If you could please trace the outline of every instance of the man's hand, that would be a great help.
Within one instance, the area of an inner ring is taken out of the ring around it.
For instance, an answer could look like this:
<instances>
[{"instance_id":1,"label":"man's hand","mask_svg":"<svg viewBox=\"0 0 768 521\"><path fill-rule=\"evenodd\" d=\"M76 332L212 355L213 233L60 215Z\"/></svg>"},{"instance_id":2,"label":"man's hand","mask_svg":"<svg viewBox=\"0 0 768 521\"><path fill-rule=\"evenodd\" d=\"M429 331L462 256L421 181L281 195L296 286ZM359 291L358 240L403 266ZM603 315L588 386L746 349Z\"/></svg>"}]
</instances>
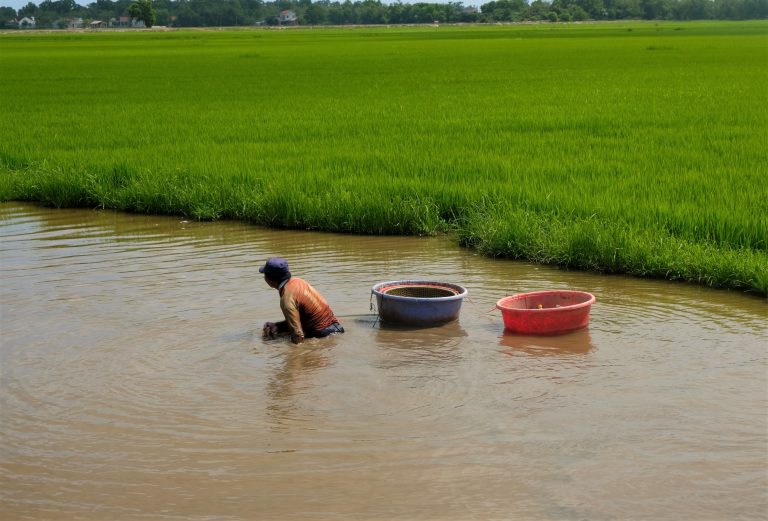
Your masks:
<instances>
[{"instance_id":1,"label":"man's hand","mask_svg":"<svg viewBox=\"0 0 768 521\"><path fill-rule=\"evenodd\" d=\"M278 334L278 328L275 322L266 322L263 327L262 332L263 330L263 337L268 338L273 338Z\"/></svg>"}]
</instances>

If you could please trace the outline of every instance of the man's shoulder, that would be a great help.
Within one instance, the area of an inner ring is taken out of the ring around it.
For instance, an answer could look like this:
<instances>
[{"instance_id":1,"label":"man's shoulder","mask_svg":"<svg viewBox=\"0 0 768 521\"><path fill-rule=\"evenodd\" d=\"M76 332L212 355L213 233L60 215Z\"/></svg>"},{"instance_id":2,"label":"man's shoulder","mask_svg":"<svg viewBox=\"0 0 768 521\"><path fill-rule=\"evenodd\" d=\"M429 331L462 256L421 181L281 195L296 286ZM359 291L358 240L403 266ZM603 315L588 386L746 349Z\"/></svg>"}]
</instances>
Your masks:
<instances>
[{"instance_id":1,"label":"man's shoulder","mask_svg":"<svg viewBox=\"0 0 768 521\"><path fill-rule=\"evenodd\" d=\"M291 294L301 291L309 285L305 280L298 277L291 277L285 284L283 287L284 294Z\"/></svg>"},{"instance_id":2,"label":"man's shoulder","mask_svg":"<svg viewBox=\"0 0 768 521\"><path fill-rule=\"evenodd\" d=\"M297 277L292 277L286 282L285 286L286 288L291 287L296 287L303 286L308 284L304 279Z\"/></svg>"}]
</instances>

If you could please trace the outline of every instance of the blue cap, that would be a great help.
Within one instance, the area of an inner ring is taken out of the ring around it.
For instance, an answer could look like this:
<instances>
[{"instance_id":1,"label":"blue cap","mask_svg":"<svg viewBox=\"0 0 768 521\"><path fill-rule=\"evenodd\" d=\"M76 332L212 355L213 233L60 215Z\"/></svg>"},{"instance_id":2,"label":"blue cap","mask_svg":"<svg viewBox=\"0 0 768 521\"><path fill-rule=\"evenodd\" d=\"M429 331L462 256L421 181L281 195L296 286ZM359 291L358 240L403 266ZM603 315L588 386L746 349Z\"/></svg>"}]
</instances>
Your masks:
<instances>
[{"instance_id":1,"label":"blue cap","mask_svg":"<svg viewBox=\"0 0 768 521\"><path fill-rule=\"evenodd\" d=\"M267 260L264 266L259 268L259 273L264 273L266 277L277 282L281 282L291 277L291 273L290 273L287 260L279 257L272 257Z\"/></svg>"}]
</instances>

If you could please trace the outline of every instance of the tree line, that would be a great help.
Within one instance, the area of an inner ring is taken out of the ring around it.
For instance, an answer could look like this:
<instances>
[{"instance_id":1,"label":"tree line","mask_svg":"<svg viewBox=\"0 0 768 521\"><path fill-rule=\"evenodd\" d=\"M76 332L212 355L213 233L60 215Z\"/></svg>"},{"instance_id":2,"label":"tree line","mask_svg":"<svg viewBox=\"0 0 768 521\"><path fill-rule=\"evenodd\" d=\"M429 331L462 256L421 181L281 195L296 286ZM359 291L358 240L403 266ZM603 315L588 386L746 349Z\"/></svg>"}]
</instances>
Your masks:
<instances>
[{"instance_id":1,"label":"tree line","mask_svg":"<svg viewBox=\"0 0 768 521\"><path fill-rule=\"evenodd\" d=\"M250 0L98 0L83 7L72 0L45 0L39 4L30 2L17 11L9 7L0 7L0 23L6 28L17 27L15 21L25 17L35 17L37 28L67 27L67 20L76 17L88 21L96 20L107 21L127 16L137 17L137 13L149 8L156 24L174 27L209 27L296 24L301 25L404 24L445 23L474 23L643 19L650 20L736 20L768 18L768 0L534 0L529 3L525 0L495 0L482 4L479 8L465 7L462 2L436 3L383 3L378 0L345 1L278 0L274 1ZM280 15L285 11L295 12L295 19Z\"/></svg>"}]
</instances>

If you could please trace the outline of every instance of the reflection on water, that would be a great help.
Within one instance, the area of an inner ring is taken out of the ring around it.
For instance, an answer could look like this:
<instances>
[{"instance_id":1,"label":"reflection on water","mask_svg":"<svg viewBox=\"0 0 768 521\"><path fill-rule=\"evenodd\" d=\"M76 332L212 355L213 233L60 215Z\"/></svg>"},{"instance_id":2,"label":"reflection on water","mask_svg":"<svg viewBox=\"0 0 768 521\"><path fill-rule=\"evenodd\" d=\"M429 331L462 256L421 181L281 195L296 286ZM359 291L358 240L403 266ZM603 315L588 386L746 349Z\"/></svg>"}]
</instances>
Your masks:
<instances>
[{"instance_id":1,"label":"reflection on water","mask_svg":"<svg viewBox=\"0 0 768 521\"><path fill-rule=\"evenodd\" d=\"M542 356L575 355L583 355L590 352L594 347L591 340L589 329L585 328L562 335L550 336L530 336L505 333L499 338L499 345L503 347L501 352L513 356L519 355Z\"/></svg>"},{"instance_id":2,"label":"reflection on water","mask_svg":"<svg viewBox=\"0 0 768 521\"><path fill-rule=\"evenodd\" d=\"M363 237L264 229L233 222L199 223L170 218L81 210L54 210L9 202L0 206L0 507L4 519L374 519L679 520L765 519L768 437L767 300L682 284L578 273L485 258L456 247L449 238ZM256 269L274 254L288 258L294 273L310 281L329 301L347 333L294 346L286 339L262 340L261 323L280 316L278 300ZM458 321L433 328L397 327L379 323L370 310L370 287L379 280L455 281L470 290ZM506 294L545 289L580 289L596 295L589 328L552 338L505 334L496 301Z\"/></svg>"},{"instance_id":3,"label":"reflection on water","mask_svg":"<svg viewBox=\"0 0 768 521\"><path fill-rule=\"evenodd\" d=\"M328 366L329 360L323 347L315 346L310 347L289 345L284 341L282 348L273 357L279 359L280 367L269 379L267 386L267 394L269 401L267 408L268 415L272 421L273 427L283 426L286 421L300 419L301 411L297 404L297 397L314 392L312 378L314 372Z\"/></svg>"},{"instance_id":4,"label":"reflection on water","mask_svg":"<svg viewBox=\"0 0 768 521\"><path fill-rule=\"evenodd\" d=\"M401 364L449 364L457 362L462 356L462 345L467 333L456 320L449 323L431 327L419 327L390 324L380 321L374 332L373 338L380 349L382 359L380 363L382 367L395 366Z\"/></svg>"}]
</instances>

